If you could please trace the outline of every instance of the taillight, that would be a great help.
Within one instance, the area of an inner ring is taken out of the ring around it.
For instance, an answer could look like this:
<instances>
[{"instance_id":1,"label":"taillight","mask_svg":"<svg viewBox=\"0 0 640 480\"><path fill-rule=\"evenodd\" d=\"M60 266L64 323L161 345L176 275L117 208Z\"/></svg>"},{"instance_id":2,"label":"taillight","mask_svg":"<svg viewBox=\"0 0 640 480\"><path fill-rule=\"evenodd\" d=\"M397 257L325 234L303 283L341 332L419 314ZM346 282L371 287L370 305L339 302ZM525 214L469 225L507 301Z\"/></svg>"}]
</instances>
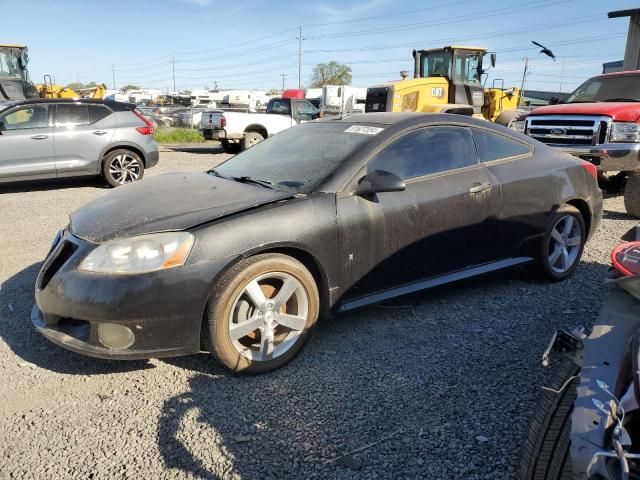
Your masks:
<instances>
[{"instance_id":1,"label":"taillight","mask_svg":"<svg viewBox=\"0 0 640 480\"><path fill-rule=\"evenodd\" d=\"M133 110L133 113L145 123L145 127L137 127L136 129L140 134L145 135L152 135L154 132L154 127L152 123L145 117L136 110Z\"/></svg>"},{"instance_id":2,"label":"taillight","mask_svg":"<svg viewBox=\"0 0 640 480\"><path fill-rule=\"evenodd\" d=\"M615 247L611 253L611 260L614 267L617 271L626 276L640 274L640 241L636 241L632 242L624 243Z\"/></svg>"},{"instance_id":3,"label":"taillight","mask_svg":"<svg viewBox=\"0 0 640 480\"><path fill-rule=\"evenodd\" d=\"M222 115L220 121L220 126L221 128L225 128L227 124L226 116Z\"/></svg>"},{"instance_id":4,"label":"taillight","mask_svg":"<svg viewBox=\"0 0 640 480\"><path fill-rule=\"evenodd\" d=\"M597 179L597 167L593 164L587 161L583 161L582 166L594 179Z\"/></svg>"}]
</instances>

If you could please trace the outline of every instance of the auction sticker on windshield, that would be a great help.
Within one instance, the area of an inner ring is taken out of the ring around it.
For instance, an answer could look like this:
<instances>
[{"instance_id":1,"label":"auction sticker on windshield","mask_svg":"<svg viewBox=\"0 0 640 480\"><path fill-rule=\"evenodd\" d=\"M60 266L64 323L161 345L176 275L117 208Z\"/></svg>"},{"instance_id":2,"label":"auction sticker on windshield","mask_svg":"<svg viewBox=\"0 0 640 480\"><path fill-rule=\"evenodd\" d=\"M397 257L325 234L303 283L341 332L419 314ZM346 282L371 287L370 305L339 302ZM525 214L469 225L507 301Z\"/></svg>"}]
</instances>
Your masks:
<instances>
[{"instance_id":1,"label":"auction sticker on windshield","mask_svg":"<svg viewBox=\"0 0 640 480\"><path fill-rule=\"evenodd\" d=\"M344 133L356 133L370 135L375 135L382 131L384 128L368 126L360 125L353 125L346 129Z\"/></svg>"}]
</instances>

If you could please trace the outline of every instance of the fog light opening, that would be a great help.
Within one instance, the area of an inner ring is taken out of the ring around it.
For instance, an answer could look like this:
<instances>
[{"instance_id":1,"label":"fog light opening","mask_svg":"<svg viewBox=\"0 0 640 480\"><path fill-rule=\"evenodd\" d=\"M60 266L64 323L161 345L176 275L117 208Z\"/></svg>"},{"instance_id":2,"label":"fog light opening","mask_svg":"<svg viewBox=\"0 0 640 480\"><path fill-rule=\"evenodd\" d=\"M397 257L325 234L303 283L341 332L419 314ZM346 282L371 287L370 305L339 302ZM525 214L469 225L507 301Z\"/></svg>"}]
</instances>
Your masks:
<instances>
[{"instance_id":1,"label":"fog light opening","mask_svg":"<svg viewBox=\"0 0 640 480\"><path fill-rule=\"evenodd\" d=\"M105 347L116 350L123 350L129 348L135 342L135 334L127 327L122 325L110 323L101 323L98 327L98 339Z\"/></svg>"}]
</instances>

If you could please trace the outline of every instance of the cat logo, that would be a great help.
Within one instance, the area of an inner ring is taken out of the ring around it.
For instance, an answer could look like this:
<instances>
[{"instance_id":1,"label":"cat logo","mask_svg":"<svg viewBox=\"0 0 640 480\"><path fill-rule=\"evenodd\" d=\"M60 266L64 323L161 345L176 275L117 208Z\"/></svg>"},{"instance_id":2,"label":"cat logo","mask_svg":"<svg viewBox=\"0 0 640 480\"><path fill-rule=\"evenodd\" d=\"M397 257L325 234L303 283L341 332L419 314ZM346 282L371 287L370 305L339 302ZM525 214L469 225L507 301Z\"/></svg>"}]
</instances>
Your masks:
<instances>
[{"instance_id":1,"label":"cat logo","mask_svg":"<svg viewBox=\"0 0 640 480\"><path fill-rule=\"evenodd\" d=\"M445 92L443 87L432 87L431 92L431 96L437 98L444 98L445 96Z\"/></svg>"}]
</instances>

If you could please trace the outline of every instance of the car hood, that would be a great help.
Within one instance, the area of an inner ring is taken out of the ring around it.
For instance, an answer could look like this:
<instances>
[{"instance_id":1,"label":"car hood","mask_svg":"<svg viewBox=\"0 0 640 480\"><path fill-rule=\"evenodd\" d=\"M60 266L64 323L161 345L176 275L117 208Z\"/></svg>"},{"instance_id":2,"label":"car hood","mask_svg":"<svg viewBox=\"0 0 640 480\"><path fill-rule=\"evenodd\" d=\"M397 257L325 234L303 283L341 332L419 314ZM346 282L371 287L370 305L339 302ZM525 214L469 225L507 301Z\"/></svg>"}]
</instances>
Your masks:
<instances>
[{"instance_id":1,"label":"car hood","mask_svg":"<svg viewBox=\"0 0 640 480\"><path fill-rule=\"evenodd\" d=\"M119 187L70 214L70 232L76 236L89 241L99 243L119 238L158 232L183 230L210 221L249 209L293 197L291 193L272 190L257 185L241 183L204 173L171 173L162 175Z\"/></svg>"},{"instance_id":2,"label":"car hood","mask_svg":"<svg viewBox=\"0 0 640 480\"><path fill-rule=\"evenodd\" d=\"M529 116L546 115L602 115L612 117L613 120L635 122L640 118L640 102L598 102L596 103L583 103L550 105L537 108L528 114Z\"/></svg>"}]
</instances>

